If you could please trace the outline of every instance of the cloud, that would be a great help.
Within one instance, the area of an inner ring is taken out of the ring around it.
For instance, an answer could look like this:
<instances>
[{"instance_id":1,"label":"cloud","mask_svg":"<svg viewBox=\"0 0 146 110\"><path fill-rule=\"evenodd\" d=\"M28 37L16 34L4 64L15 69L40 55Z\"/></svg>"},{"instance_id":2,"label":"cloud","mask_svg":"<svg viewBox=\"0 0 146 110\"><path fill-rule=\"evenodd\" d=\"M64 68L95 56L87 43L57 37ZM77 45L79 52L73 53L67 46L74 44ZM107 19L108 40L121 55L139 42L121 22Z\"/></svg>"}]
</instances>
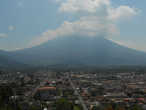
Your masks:
<instances>
[{"instance_id":1,"label":"cloud","mask_svg":"<svg viewBox=\"0 0 146 110\"><path fill-rule=\"evenodd\" d=\"M0 38L4 38L9 36L5 33L0 33Z\"/></svg>"},{"instance_id":2,"label":"cloud","mask_svg":"<svg viewBox=\"0 0 146 110\"><path fill-rule=\"evenodd\" d=\"M80 13L82 15L81 13L86 12L84 13L93 14L99 16L103 16L103 15L107 16L110 20L116 21L114 20L128 19L138 14L139 10L134 8L129 7L131 6L123 5L119 6L116 8L113 7L111 1L109 0L86 0L86 3L85 0L67 0L66 2L62 2L59 9L60 12L69 13ZM100 14L98 13L102 13L102 15Z\"/></svg>"},{"instance_id":3,"label":"cloud","mask_svg":"<svg viewBox=\"0 0 146 110\"><path fill-rule=\"evenodd\" d=\"M10 31L14 31L16 29L15 26L10 25L9 27L8 25L8 30Z\"/></svg>"},{"instance_id":4,"label":"cloud","mask_svg":"<svg viewBox=\"0 0 146 110\"><path fill-rule=\"evenodd\" d=\"M105 6L109 6L110 5L110 1L108 0L86 0L86 3L85 0L67 0L67 1L62 3L59 9L60 11L65 12L78 12L83 11L91 13L96 13L97 9L98 9Z\"/></svg>"},{"instance_id":5,"label":"cloud","mask_svg":"<svg viewBox=\"0 0 146 110\"><path fill-rule=\"evenodd\" d=\"M133 40L120 40L108 39L111 40L113 42L114 42L120 45L125 46L129 48L131 48L142 51L146 52L145 43L139 42L141 41L136 41L136 42ZM137 42L139 45L136 45Z\"/></svg>"},{"instance_id":6,"label":"cloud","mask_svg":"<svg viewBox=\"0 0 146 110\"><path fill-rule=\"evenodd\" d=\"M86 3L85 0L65 0L60 1L60 0L56 2L60 4L60 6L58 9L60 13L70 14L70 17L72 13L74 17L75 15L80 16L73 21L64 20L62 24L57 28L53 30L50 30L50 29L43 33L31 42L31 46L39 45L50 40L63 36L78 35L84 36L85 35L91 37L95 37L100 36L106 37L119 35L119 31L116 25L116 22L119 21L123 20L128 19L136 15L137 15L138 11L135 9L128 6L123 6L113 7L111 1L109 0L86 0Z\"/></svg>"},{"instance_id":7,"label":"cloud","mask_svg":"<svg viewBox=\"0 0 146 110\"><path fill-rule=\"evenodd\" d=\"M11 32L9 31L14 31L16 29L15 26L10 25L9 27L8 25L8 31ZM0 33L0 38L4 38L8 37L8 33Z\"/></svg>"},{"instance_id":8,"label":"cloud","mask_svg":"<svg viewBox=\"0 0 146 110\"><path fill-rule=\"evenodd\" d=\"M130 7L128 6L118 6L120 7L116 8L109 9L109 19L114 20L112 21L124 19L128 19L138 14L138 10Z\"/></svg>"},{"instance_id":9,"label":"cloud","mask_svg":"<svg viewBox=\"0 0 146 110\"><path fill-rule=\"evenodd\" d=\"M82 17L77 21L71 22L65 21L60 27L55 30L49 30L45 32L32 42L30 43L33 45L39 45L50 40L57 38L59 35L59 37L72 35L77 36L87 36L91 37L100 36L106 37L108 33L108 36L111 36L116 34L117 36L118 32L118 31L115 25L109 22L106 23L107 20L96 16L88 16L86 17Z\"/></svg>"}]
</instances>

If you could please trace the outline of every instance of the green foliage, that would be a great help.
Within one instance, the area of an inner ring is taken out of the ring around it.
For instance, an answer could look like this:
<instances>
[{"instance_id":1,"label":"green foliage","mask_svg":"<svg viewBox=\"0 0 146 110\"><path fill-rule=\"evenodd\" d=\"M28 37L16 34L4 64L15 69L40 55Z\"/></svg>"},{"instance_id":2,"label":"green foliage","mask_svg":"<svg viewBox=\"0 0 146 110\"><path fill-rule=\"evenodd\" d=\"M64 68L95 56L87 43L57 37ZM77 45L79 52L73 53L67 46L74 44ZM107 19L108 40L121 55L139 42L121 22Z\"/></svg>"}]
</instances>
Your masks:
<instances>
[{"instance_id":1,"label":"green foliage","mask_svg":"<svg viewBox=\"0 0 146 110\"><path fill-rule=\"evenodd\" d=\"M81 110L80 107L75 105L73 109L74 110Z\"/></svg>"},{"instance_id":2,"label":"green foliage","mask_svg":"<svg viewBox=\"0 0 146 110\"><path fill-rule=\"evenodd\" d=\"M133 110L142 110L142 108L140 107L141 106L135 105L130 109Z\"/></svg>"},{"instance_id":3,"label":"green foliage","mask_svg":"<svg viewBox=\"0 0 146 110\"><path fill-rule=\"evenodd\" d=\"M73 104L71 103L67 100L63 98L62 98L56 102L56 110L73 110Z\"/></svg>"},{"instance_id":4,"label":"green foliage","mask_svg":"<svg viewBox=\"0 0 146 110\"><path fill-rule=\"evenodd\" d=\"M125 108L121 106L117 106L115 110L125 110Z\"/></svg>"},{"instance_id":5,"label":"green foliage","mask_svg":"<svg viewBox=\"0 0 146 110\"><path fill-rule=\"evenodd\" d=\"M104 109L100 106L93 106L92 110L102 110Z\"/></svg>"},{"instance_id":6,"label":"green foliage","mask_svg":"<svg viewBox=\"0 0 146 110\"><path fill-rule=\"evenodd\" d=\"M39 110L39 107L33 105L31 106L30 106L29 110Z\"/></svg>"},{"instance_id":7,"label":"green foliage","mask_svg":"<svg viewBox=\"0 0 146 110\"><path fill-rule=\"evenodd\" d=\"M113 110L113 109L112 105L108 105L104 110Z\"/></svg>"}]
</instances>

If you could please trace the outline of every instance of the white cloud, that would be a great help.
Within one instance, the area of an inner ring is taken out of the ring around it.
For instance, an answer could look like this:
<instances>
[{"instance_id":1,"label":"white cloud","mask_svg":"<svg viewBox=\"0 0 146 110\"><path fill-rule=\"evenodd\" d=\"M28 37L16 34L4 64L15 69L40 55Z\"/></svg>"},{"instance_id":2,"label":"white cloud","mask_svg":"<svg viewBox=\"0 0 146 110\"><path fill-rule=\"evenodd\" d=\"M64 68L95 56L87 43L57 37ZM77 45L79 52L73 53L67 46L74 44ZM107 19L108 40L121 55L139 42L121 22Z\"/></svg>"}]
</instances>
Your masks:
<instances>
[{"instance_id":1,"label":"white cloud","mask_svg":"<svg viewBox=\"0 0 146 110\"><path fill-rule=\"evenodd\" d=\"M62 2L60 6L59 11L63 12L74 13L79 13L81 14L83 12L92 14L96 14L98 16L106 15L103 17L107 16L110 20L116 21L114 20L128 19L133 16L137 15L138 11L139 10L129 7L131 6L123 5L119 6L116 8L113 7L111 1L109 0L86 0L86 3L85 0L67 0L66 2ZM102 13L102 15L100 14L98 13Z\"/></svg>"},{"instance_id":2,"label":"white cloud","mask_svg":"<svg viewBox=\"0 0 146 110\"><path fill-rule=\"evenodd\" d=\"M65 12L76 12L83 11L91 13L95 13L96 12L98 8L100 8L104 6L109 6L110 5L110 1L108 0L85 0L87 1L83 0L67 0L67 1L62 3L59 9L60 11Z\"/></svg>"},{"instance_id":3,"label":"white cloud","mask_svg":"<svg viewBox=\"0 0 146 110\"><path fill-rule=\"evenodd\" d=\"M40 44L48 41L49 40L55 39L57 37L72 35L82 36L86 35L85 36L93 37L97 36L101 36L106 37L108 33L108 36L111 36L116 34L117 36L118 32L118 31L115 25L109 22L106 23L107 20L96 16L89 16L87 17L81 17L78 21L72 22L65 21L60 27L55 30L49 30L46 32L45 32L40 36L32 42L31 41L32 46L35 45L40 45Z\"/></svg>"},{"instance_id":4,"label":"white cloud","mask_svg":"<svg viewBox=\"0 0 146 110\"><path fill-rule=\"evenodd\" d=\"M109 19L114 20L128 19L138 14L138 11L137 10L132 8L128 6L118 6L120 7L116 8L109 9Z\"/></svg>"},{"instance_id":5,"label":"white cloud","mask_svg":"<svg viewBox=\"0 0 146 110\"><path fill-rule=\"evenodd\" d=\"M15 26L10 25L9 27L8 25L8 30L10 31L14 31L16 29Z\"/></svg>"},{"instance_id":6,"label":"white cloud","mask_svg":"<svg viewBox=\"0 0 146 110\"><path fill-rule=\"evenodd\" d=\"M123 40L118 40L108 39L111 40L113 42L114 42L120 45L125 46L129 48L131 48L142 51L146 52L145 43L143 43L139 41L136 42L136 44L134 40L125 40L127 41ZM135 45L138 43L140 45Z\"/></svg>"},{"instance_id":7,"label":"white cloud","mask_svg":"<svg viewBox=\"0 0 146 110\"><path fill-rule=\"evenodd\" d=\"M127 45L128 44L122 41L115 40L111 39L108 39L111 41L123 46L127 46L128 47Z\"/></svg>"},{"instance_id":8,"label":"white cloud","mask_svg":"<svg viewBox=\"0 0 146 110\"><path fill-rule=\"evenodd\" d=\"M128 6L119 6L116 8L113 7L111 1L109 0L68 0L62 1L60 0L56 2L60 4L59 11L61 13L73 13L73 16L76 15L76 14L80 16L74 21L70 22L66 20L63 22L61 26L54 30L49 30L43 33L36 39L31 42L31 46L39 45L41 44L57 37L73 35L77 34L78 35L95 36L101 36L105 37L110 36L119 35L119 31L117 27L116 26L116 21L121 21L121 19L128 19L133 16L137 15L137 10L132 8Z\"/></svg>"},{"instance_id":9,"label":"white cloud","mask_svg":"<svg viewBox=\"0 0 146 110\"><path fill-rule=\"evenodd\" d=\"M0 38L4 38L9 36L5 33L0 33Z\"/></svg>"}]
</instances>

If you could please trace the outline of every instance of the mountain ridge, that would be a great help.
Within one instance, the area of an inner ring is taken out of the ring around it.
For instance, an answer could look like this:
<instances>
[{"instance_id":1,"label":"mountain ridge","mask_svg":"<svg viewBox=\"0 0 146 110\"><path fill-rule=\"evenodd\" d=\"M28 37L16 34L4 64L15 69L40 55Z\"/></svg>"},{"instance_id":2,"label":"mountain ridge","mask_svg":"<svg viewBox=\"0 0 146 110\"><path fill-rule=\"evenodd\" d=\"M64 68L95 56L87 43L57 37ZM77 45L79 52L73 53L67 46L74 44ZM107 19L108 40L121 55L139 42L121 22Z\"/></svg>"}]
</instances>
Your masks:
<instances>
[{"instance_id":1,"label":"mountain ridge","mask_svg":"<svg viewBox=\"0 0 146 110\"><path fill-rule=\"evenodd\" d=\"M61 64L72 65L88 65L92 66L99 65L146 65L146 61L143 59L146 59L146 54L145 52L137 51L138 50L128 48L124 46L119 45L105 38L101 37L95 37L77 36L65 36L67 37L62 37L54 39L55 40L50 40L47 42L38 46L17 51L11 52L12 56L19 61L26 64L37 65L37 66L42 65L46 66L47 65L54 65L58 64L63 65Z\"/></svg>"},{"instance_id":2,"label":"mountain ridge","mask_svg":"<svg viewBox=\"0 0 146 110\"><path fill-rule=\"evenodd\" d=\"M6 51L0 50L0 68L10 69L14 69L21 68L24 66L26 67L28 65L26 65L22 63L21 63L15 59L13 57L12 59L11 53Z\"/></svg>"}]
</instances>

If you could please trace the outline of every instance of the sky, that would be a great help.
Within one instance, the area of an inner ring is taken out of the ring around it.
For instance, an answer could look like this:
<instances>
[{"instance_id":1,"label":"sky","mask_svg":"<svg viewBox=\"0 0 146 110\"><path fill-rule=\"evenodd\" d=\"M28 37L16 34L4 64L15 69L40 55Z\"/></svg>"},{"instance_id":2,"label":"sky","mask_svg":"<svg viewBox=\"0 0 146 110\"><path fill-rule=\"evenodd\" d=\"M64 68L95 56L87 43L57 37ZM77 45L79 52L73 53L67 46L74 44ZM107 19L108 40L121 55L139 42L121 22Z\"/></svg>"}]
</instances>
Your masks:
<instances>
[{"instance_id":1,"label":"sky","mask_svg":"<svg viewBox=\"0 0 146 110\"><path fill-rule=\"evenodd\" d=\"M146 10L145 3L146 5L146 0L0 0L0 49L9 51L32 47L33 46L41 45L49 40L52 40L58 37L67 36L73 35L76 36L76 34L81 35L85 35L91 37L105 37L110 40L119 44L132 48L146 52Z\"/></svg>"}]
</instances>

